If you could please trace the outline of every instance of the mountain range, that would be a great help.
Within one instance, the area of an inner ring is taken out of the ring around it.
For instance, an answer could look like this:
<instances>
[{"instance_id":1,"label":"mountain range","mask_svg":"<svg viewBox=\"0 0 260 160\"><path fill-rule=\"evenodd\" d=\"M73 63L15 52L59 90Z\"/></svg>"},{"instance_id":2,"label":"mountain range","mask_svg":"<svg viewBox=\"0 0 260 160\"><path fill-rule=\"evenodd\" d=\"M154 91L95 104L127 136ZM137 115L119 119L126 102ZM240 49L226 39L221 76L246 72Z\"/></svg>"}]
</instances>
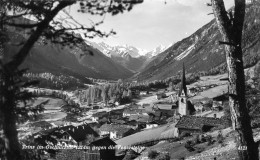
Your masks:
<instances>
[{"instance_id":1,"label":"mountain range","mask_svg":"<svg viewBox=\"0 0 260 160\"><path fill-rule=\"evenodd\" d=\"M70 48L52 44L43 45L39 42L35 44L30 54L22 65L21 68L30 68L30 71L36 73L49 72L55 74L60 74L82 78L90 77L96 79L104 79L111 80L124 79L142 81L162 80L173 76L177 74L181 71L183 62L185 64L186 72L191 73L202 72L206 72L213 69L225 68L225 55L224 46L219 44L221 37L214 19L199 29L194 33L186 38L168 47L160 46L151 51L148 51L127 45L115 46L111 46L103 42L98 43L94 42L83 43L84 49L76 47ZM247 6L244 26L242 48L243 48L245 67L253 66L259 60L260 44L260 6L258 2ZM10 29L8 32L12 43L16 43L27 38L20 29ZM12 55L18 51L19 47L8 44L6 45L7 61ZM93 52L93 56L90 55L89 52Z\"/></svg>"},{"instance_id":2,"label":"mountain range","mask_svg":"<svg viewBox=\"0 0 260 160\"><path fill-rule=\"evenodd\" d=\"M222 39L216 23L215 19L214 19L199 29L194 33L188 37L174 44L163 52L152 58L150 61L141 72L132 77L132 80L142 81L146 81L161 80L171 77L177 74L181 71L183 63L185 64L186 72L190 73L203 72L207 72L214 69L217 70L221 68L224 69L226 64L225 59L225 54L224 45L219 45L219 43ZM260 44L260 5L257 1L255 3L247 5L244 25L242 45L244 60L244 68L249 67L255 64L259 60Z\"/></svg>"},{"instance_id":3,"label":"mountain range","mask_svg":"<svg viewBox=\"0 0 260 160\"><path fill-rule=\"evenodd\" d=\"M167 48L162 45L160 45L154 49L150 51L134 47L135 46L125 45L111 46L103 42L98 43L94 42L89 42L90 45L95 48L99 50L105 55L110 58L117 63L132 71L133 72L138 72L142 70L148 63L152 57L156 56L161 53Z\"/></svg>"},{"instance_id":4,"label":"mountain range","mask_svg":"<svg viewBox=\"0 0 260 160\"><path fill-rule=\"evenodd\" d=\"M98 50L85 44L86 49L82 49L77 47L69 48L71 47L61 47L60 45L48 44L44 45L40 42L37 42L31 50L29 55L21 66L21 68L29 68L29 72L38 73L48 72L54 74L60 74L77 77L84 78L90 77L96 79L104 79L113 80L124 79L129 77L133 75L133 72L126 68L116 63L110 58L106 56ZM9 31L9 35L11 42L6 45L5 55L5 61L7 61L18 51L20 47L12 45L21 41L26 38L18 30ZM87 54L91 52L93 55Z\"/></svg>"}]
</instances>

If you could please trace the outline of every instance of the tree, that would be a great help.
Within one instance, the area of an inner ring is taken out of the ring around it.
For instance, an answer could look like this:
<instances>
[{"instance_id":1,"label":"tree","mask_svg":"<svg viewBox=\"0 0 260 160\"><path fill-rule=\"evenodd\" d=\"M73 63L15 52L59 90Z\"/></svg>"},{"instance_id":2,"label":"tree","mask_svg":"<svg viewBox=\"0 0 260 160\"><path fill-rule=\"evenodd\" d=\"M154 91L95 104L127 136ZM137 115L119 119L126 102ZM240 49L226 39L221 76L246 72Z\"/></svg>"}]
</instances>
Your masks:
<instances>
[{"instance_id":1,"label":"tree","mask_svg":"<svg viewBox=\"0 0 260 160\"><path fill-rule=\"evenodd\" d=\"M25 101L30 99L31 95L20 89L22 88L32 84L33 83L24 83L21 78L25 70L19 70L19 67L28 55L33 46L39 39L52 43L57 43L63 45L73 46L74 45L83 50L86 49L86 45L81 37L73 33L74 31L78 30L82 31L85 38L92 38L96 36L104 37L116 33L113 31L107 34L95 28L103 22L99 22L89 27L83 26L70 16L64 9L76 3L76 0L49 0L51 1L39 0L36 1L32 0L25 1L21 0L4 0L6 1L0 1L1 12L0 13L0 52L4 51L4 46L7 41L7 36L5 33L5 28L10 27L14 27L31 32L28 33L28 38L16 45L20 47L19 51L15 54L11 60L5 63L1 59L0 68L0 115L2 115L3 129L6 153L6 158L9 160L23 159L21 154L21 150L17 135L16 125L16 121L18 114L16 105L20 101ZM106 13L110 13L113 15L131 10L134 4L142 2L141 0L123 1L125 0L96 0L84 1L84 0L80 2L80 12L95 15L103 15ZM64 24L64 19L55 19L56 15L62 10L73 23L68 22ZM20 21L24 17L31 17L35 19L35 21L27 23ZM20 113L28 113L28 110L24 109Z\"/></svg>"},{"instance_id":2,"label":"tree","mask_svg":"<svg viewBox=\"0 0 260 160\"><path fill-rule=\"evenodd\" d=\"M252 130L251 126L251 122L246 105L245 92L245 80L243 64L243 57L241 44L244 19L245 15L245 0L235 0L235 7L228 12L225 9L223 0L211 0L212 9L220 32L222 36L223 41L220 41L220 44L225 45L226 58L229 77L229 103L232 122L233 129L238 132L238 136L237 145L247 149L245 150L238 150L239 158L245 160L255 160L259 159L257 143L254 142Z\"/></svg>"},{"instance_id":3,"label":"tree","mask_svg":"<svg viewBox=\"0 0 260 160\"><path fill-rule=\"evenodd\" d=\"M101 93L103 101L107 107L107 105L109 100L108 90L109 92L109 85L104 85L102 89L102 95Z\"/></svg>"}]
</instances>

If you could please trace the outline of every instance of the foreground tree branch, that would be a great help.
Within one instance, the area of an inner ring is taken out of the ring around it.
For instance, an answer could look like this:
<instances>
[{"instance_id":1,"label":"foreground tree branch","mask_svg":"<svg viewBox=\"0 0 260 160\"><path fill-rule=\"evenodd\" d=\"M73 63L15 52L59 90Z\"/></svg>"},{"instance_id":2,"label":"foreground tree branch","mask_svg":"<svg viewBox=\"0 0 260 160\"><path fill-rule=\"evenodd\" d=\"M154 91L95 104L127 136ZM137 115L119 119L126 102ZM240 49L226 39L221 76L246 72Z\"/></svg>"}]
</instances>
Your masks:
<instances>
[{"instance_id":1,"label":"foreground tree branch","mask_svg":"<svg viewBox=\"0 0 260 160\"><path fill-rule=\"evenodd\" d=\"M1 37L7 33L4 33L4 27L8 26L13 26L24 29L33 28L33 31L31 32L29 37L21 48L8 63L3 63L0 59L0 116L0 127L2 127L4 135L0 137L0 143L3 138L5 146L5 152L4 159L11 160L16 160L29 159L23 157L23 156L18 138L18 133L16 128L16 124L19 113L28 112L23 109L17 112L17 102L24 100L28 100L32 97L27 93L23 93L22 89L25 85L17 85L22 82L21 78L24 72L20 71L19 67L24 61L35 43L41 38L47 38L52 44L53 40L60 44L65 44L69 43L76 44L84 40L79 41L79 38L71 31L79 28L68 28L66 27L56 28L51 25L64 25L60 22L53 19L57 14L65 8L77 2L76 0L60 0L38 1L30 0L26 1L22 0L9 0L7 1L0 1L0 53L3 52L5 40ZM115 15L119 13L123 13L124 10L130 11L133 5L138 3L142 3L142 0L121 1L113 0L86 0L81 2L81 10L84 10L84 13L96 14L96 15L108 13ZM81 27L80 29L85 31L84 35L88 38L92 36L109 36L98 30L94 27ZM12 20L23 18L23 16L33 16L36 20L37 23L33 24L24 24L21 22L13 23ZM8 12L14 11L15 15L7 15ZM111 2L109 6L106 6L107 2ZM93 35L89 35L91 31ZM84 43L79 44L84 46ZM0 159L3 157L0 154Z\"/></svg>"},{"instance_id":2,"label":"foreground tree branch","mask_svg":"<svg viewBox=\"0 0 260 160\"><path fill-rule=\"evenodd\" d=\"M228 13L225 9L223 0L211 0L213 10L219 30L222 36L223 44L225 45L226 57L229 79L229 102L232 124L233 129L237 131L238 135L237 140L238 153L241 160L259 160L258 149L258 145L254 142L252 129L251 126L251 122L246 105L245 92L245 80L243 64L243 57L241 45L242 37L242 33L245 14L245 0L235 0L234 15L232 11Z\"/></svg>"},{"instance_id":3,"label":"foreground tree branch","mask_svg":"<svg viewBox=\"0 0 260 160\"><path fill-rule=\"evenodd\" d=\"M60 2L55 9L52 10L46 17L38 26L36 30L30 37L19 52L15 55L14 59L8 64L8 68L11 70L18 68L18 67L25 59L29 53L34 44L39 38L44 30L49 26L49 24L58 13L59 12L66 7L71 5L75 3L75 1L60 1Z\"/></svg>"}]
</instances>

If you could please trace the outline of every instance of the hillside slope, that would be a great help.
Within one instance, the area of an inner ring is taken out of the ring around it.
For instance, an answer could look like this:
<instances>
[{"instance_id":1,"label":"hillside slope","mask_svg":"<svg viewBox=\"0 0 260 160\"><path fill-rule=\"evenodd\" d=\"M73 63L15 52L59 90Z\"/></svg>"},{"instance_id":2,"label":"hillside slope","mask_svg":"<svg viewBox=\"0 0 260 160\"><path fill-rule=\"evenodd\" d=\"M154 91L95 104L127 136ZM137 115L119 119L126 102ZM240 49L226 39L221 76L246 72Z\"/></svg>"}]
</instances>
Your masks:
<instances>
[{"instance_id":1,"label":"hillside slope","mask_svg":"<svg viewBox=\"0 0 260 160\"><path fill-rule=\"evenodd\" d=\"M85 77L89 77L99 79L108 79L115 80L128 78L134 74L129 70L102 54L100 51L89 46L87 47L87 51L77 48L61 47L57 45L47 44L49 45L41 45L38 42L32 49L30 54L22 65L21 68L29 68L31 72L36 73L49 72L55 74L62 74L70 76ZM8 44L6 47L6 52L5 50L7 61L15 53L17 53L19 47ZM12 42L16 43L21 40L25 37L17 31L13 31L9 34ZM87 53L92 51L93 56Z\"/></svg>"},{"instance_id":2,"label":"hillside slope","mask_svg":"<svg viewBox=\"0 0 260 160\"><path fill-rule=\"evenodd\" d=\"M190 36L176 43L162 53L155 57L151 61L142 71L142 72L134 76L133 79L140 80L148 80L148 81L164 79L176 75L182 68L182 64L185 63L186 71L190 73L195 72L203 71L207 72L211 69L220 67L225 68L225 53L223 45L219 45L219 41L221 40L221 36L217 28L215 20L212 20L194 33ZM244 54L244 62L246 67L250 66L255 64L259 58L260 46L260 39L259 41L260 33L260 7L259 3L247 6L244 26L243 39L242 45Z\"/></svg>"}]
</instances>

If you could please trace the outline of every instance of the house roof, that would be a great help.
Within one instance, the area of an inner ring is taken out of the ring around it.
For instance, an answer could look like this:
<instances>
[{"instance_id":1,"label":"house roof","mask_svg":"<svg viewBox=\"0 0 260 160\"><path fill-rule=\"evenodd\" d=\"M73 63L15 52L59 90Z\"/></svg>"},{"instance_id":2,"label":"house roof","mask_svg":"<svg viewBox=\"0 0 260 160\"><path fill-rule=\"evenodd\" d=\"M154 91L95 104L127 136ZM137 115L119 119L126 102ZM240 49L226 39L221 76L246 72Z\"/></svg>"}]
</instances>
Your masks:
<instances>
[{"instance_id":1,"label":"house roof","mask_svg":"<svg viewBox=\"0 0 260 160\"><path fill-rule=\"evenodd\" d=\"M161 112L163 115L168 114L166 115L173 116L174 114L175 110L159 109L157 112Z\"/></svg>"},{"instance_id":2,"label":"house roof","mask_svg":"<svg viewBox=\"0 0 260 160\"><path fill-rule=\"evenodd\" d=\"M123 120L119 119L111 119L112 124L113 123L122 124L127 123Z\"/></svg>"},{"instance_id":3,"label":"house roof","mask_svg":"<svg viewBox=\"0 0 260 160\"><path fill-rule=\"evenodd\" d=\"M171 103L167 104L169 103L156 103L158 104L153 104L160 109L170 110L174 108L175 105L176 107L176 104Z\"/></svg>"},{"instance_id":4,"label":"house roof","mask_svg":"<svg viewBox=\"0 0 260 160\"><path fill-rule=\"evenodd\" d=\"M98 129L101 131L116 132L119 134L123 134L127 132L132 129L131 126L126 125L112 124L104 124Z\"/></svg>"},{"instance_id":5,"label":"house roof","mask_svg":"<svg viewBox=\"0 0 260 160\"><path fill-rule=\"evenodd\" d=\"M60 138L65 134L69 134L76 142L80 142L86 139L87 137L85 136L90 135L94 135L96 137L100 136L88 125L81 125L76 127L71 125L69 125L67 126L59 127L48 130L43 130L39 132L38 133L42 135L52 135L58 137L56 138Z\"/></svg>"},{"instance_id":6,"label":"house roof","mask_svg":"<svg viewBox=\"0 0 260 160\"><path fill-rule=\"evenodd\" d=\"M176 125L176 128L194 129L200 129L204 126L219 126L223 124L223 121L220 119L219 118L205 117L190 116L184 115L186 116L182 116Z\"/></svg>"},{"instance_id":7,"label":"house roof","mask_svg":"<svg viewBox=\"0 0 260 160\"><path fill-rule=\"evenodd\" d=\"M115 110L111 110L110 113L109 111L110 115L121 115L123 113L124 109L117 109Z\"/></svg>"},{"instance_id":8,"label":"house roof","mask_svg":"<svg viewBox=\"0 0 260 160\"><path fill-rule=\"evenodd\" d=\"M145 123L149 121L149 117L151 116L148 115L132 115L129 117L129 121L134 120L138 122L145 122Z\"/></svg>"},{"instance_id":9,"label":"house roof","mask_svg":"<svg viewBox=\"0 0 260 160\"><path fill-rule=\"evenodd\" d=\"M42 121L37 121L39 122L30 123L29 125L33 127L44 127L45 128L52 127L52 124L48 123L50 122Z\"/></svg>"},{"instance_id":10,"label":"house roof","mask_svg":"<svg viewBox=\"0 0 260 160\"><path fill-rule=\"evenodd\" d=\"M215 97L213 97L213 101L224 101L229 99L228 94L226 93Z\"/></svg>"},{"instance_id":11,"label":"house roof","mask_svg":"<svg viewBox=\"0 0 260 160\"><path fill-rule=\"evenodd\" d=\"M160 125L160 123L155 121L152 121L146 124L156 124Z\"/></svg>"},{"instance_id":12,"label":"house roof","mask_svg":"<svg viewBox=\"0 0 260 160\"><path fill-rule=\"evenodd\" d=\"M78 127L72 126L74 127L74 131L73 129L68 129L67 132L75 141L80 142L84 140L85 140L87 135L94 135L92 136L97 137L99 136L97 132L96 132L88 125L82 125L80 126L76 126Z\"/></svg>"},{"instance_id":13,"label":"house roof","mask_svg":"<svg viewBox=\"0 0 260 160\"><path fill-rule=\"evenodd\" d=\"M123 113L128 114L139 114L146 113L146 110L144 109L136 109L128 108L126 109L125 109Z\"/></svg>"},{"instance_id":14,"label":"house roof","mask_svg":"<svg viewBox=\"0 0 260 160\"><path fill-rule=\"evenodd\" d=\"M102 111L104 112L98 112L92 115L92 117L99 117L100 118L108 114L106 111Z\"/></svg>"},{"instance_id":15,"label":"house roof","mask_svg":"<svg viewBox=\"0 0 260 160\"><path fill-rule=\"evenodd\" d=\"M163 133L170 131L168 130L173 130L175 125L174 123L170 124L164 125L150 129L145 130L125 137L117 140L115 141L118 145L125 146L129 146L134 145L140 142L144 142L146 141L153 140L161 138L172 138L176 136L173 134L165 134Z\"/></svg>"},{"instance_id":16,"label":"house roof","mask_svg":"<svg viewBox=\"0 0 260 160\"><path fill-rule=\"evenodd\" d=\"M100 138L92 142L91 141L91 145L98 146L114 146L117 144L108 137L103 137L101 138Z\"/></svg>"}]
</instances>

